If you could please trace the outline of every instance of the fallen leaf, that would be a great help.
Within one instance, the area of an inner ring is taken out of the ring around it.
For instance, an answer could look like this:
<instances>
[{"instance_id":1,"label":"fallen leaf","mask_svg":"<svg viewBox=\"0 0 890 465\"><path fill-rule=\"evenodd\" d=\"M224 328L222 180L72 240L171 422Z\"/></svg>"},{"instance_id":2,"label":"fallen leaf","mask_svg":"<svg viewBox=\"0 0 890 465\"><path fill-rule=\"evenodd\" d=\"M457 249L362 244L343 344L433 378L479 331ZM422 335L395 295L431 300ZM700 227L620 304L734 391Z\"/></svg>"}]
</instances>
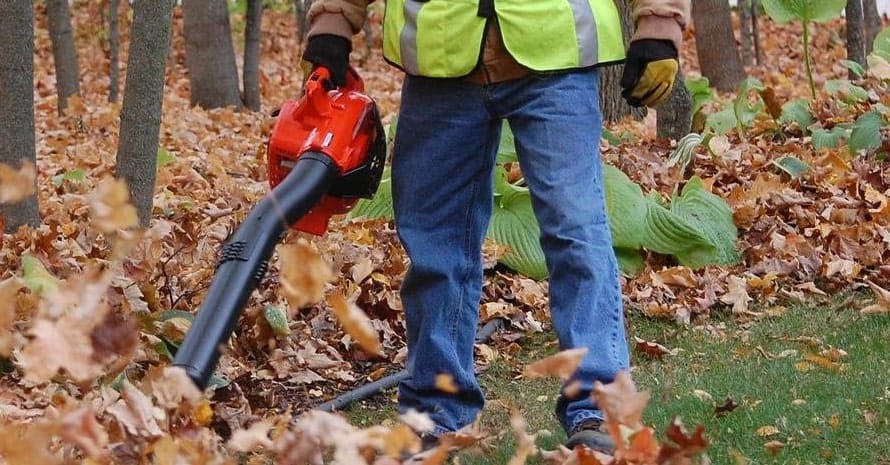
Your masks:
<instances>
[{"instance_id":1,"label":"fallen leaf","mask_svg":"<svg viewBox=\"0 0 890 465\"><path fill-rule=\"evenodd\" d=\"M34 164L29 161L25 161L18 170L8 165L0 163L0 204L12 204L17 203L35 194L36 190L36 170Z\"/></svg>"},{"instance_id":2,"label":"fallen leaf","mask_svg":"<svg viewBox=\"0 0 890 465\"><path fill-rule=\"evenodd\" d=\"M280 283L281 291L294 311L307 305L321 301L325 294L325 284L333 279L333 274L329 266L318 253L314 251L306 241L302 240L294 244L287 244L280 246L278 251L281 270Z\"/></svg>"},{"instance_id":3,"label":"fallen leaf","mask_svg":"<svg viewBox=\"0 0 890 465\"><path fill-rule=\"evenodd\" d=\"M248 429L239 429L233 432L231 438L226 442L226 447L237 452L250 452L260 448L270 448L273 443L269 436L270 432L274 426L274 423L268 419L254 422Z\"/></svg>"},{"instance_id":4,"label":"fallen leaf","mask_svg":"<svg viewBox=\"0 0 890 465\"><path fill-rule=\"evenodd\" d=\"M890 291L886 290L869 280L867 283L872 290L875 296L876 302L873 304L861 309L859 313L867 315L886 314L890 313Z\"/></svg>"},{"instance_id":5,"label":"fallen leaf","mask_svg":"<svg viewBox=\"0 0 890 465\"><path fill-rule=\"evenodd\" d=\"M714 411L717 418L725 416L740 406L730 397L727 397L723 404L715 407Z\"/></svg>"},{"instance_id":6,"label":"fallen leaf","mask_svg":"<svg viewBox=\"0 0 890 465\"><path fill-rule=\"evenodd\" d=\"M526 366L523 371L523 375L528 378L557 377L563 379L567 379L573 375L589 350L585 347L578 348L565 350L546 358L534 362Z\"/></svg>"},{"instance_id":7,"label":"fallen leaf","mask_svg":"<svg viewBox=\"0 0 890 465\"><path fill-rule=\"evenodd\" d=\"M436 376L435 383L436 388L441 391L447 393L451 394L455 394L459 392L459 390L455 382L453 377L449 374L442 373Z\"/></svg>"},{"instance_id":8,"label":"fallen leaf","mask_svg":"<svg viewBox=\"0 0 890 465\"><path fill-rule=\"evenodd\" d=\"M635 348L644 355L653 359L660 359L667 355L671 356L676 355L676 352L660 344L654 342L646 341L638 337L634 337L635 344Z\"/></svg>"},{"instance_id":9,"label":"fallen leaf","mask_svg":"<svg viewBox=\"0 0 890 465\"><path fill-rule=\"evenodd\" d=\"M721 302L732 305L732 309L733 313L744 314L748 312L748 302L753 299L747 294L747 279L737 276L729 276L727 279L727 292L719 298Z\"/></svg>"},{"instance_id":10,"label":"fallen leaf","mask_svg":"<svg viewBox=\"0 0 890 465\"><path fill-rule=\"evenodd\" d=\"M772 425L765 425L767 426L762 426L756 430L756 435L762 437L766 437L775 435L779 433L779 429Z\"/></svg>"},{"instance_id":11,"label":"fallen leaf","mask_svg":"<svg viewBox=\"0 0 890 465\"><path fill-rule=\"evenodd\" d=\"M89 203L91 215L91 224L99 231L103 233L112 233L122 229L138 226L139 221L136 209L129 201L130 194L125 181L116 179L107 175L99 184L96 189L89 197Z\"/></svg>"},{"instance_id":12,"label":"fallen leaf","mask_svg":"<svg viewBox=\"0 0 890 465\"><path fill-rule=\"evenodd\" d=\"M98 422L92 409L88 407L82 407L74 411L64 414L58 424L58 431L61 437L70 443L77 445L89 457L99 459L104 458L108 452L107 447L109 440L108 432Z\"/></svg>"},{"instance_id":13,"label":"fallen leaf","mask_svg":"<svg viewBox=\"0 0 890 465\"><path fill-rule=\"evenodd\" d=\"M667 429L665 435L673 444L666 443L662 445L657 461L658 464L676 464L685 463L681 459L691 459L706 449L709 443L704 436L704 427L699 425L691 436L687 433L680 419L675 417Z\"/></svg>"},{"instance_id":14,"label":"fallen leaf","mask_svg":"<svg viewBox=\"0 0 890 465\"><path fill-rule=\"evenodd\" d=\"M530 456L537 452L537 448L535 444L535 435L529 434L527 430L528 426L524 419L517 411L513 411L510 417L510 423L516 442L516 449L506 465L524 465Z\"/></svg>"},{"instance_id":15,"label":"fallen leaf","mask_svg":"<svg viewBox=\"0 0 890 465\"><path fill-rule=\"evenodd\" d=\"M634 431L644 428L641 420L643 411L650 398L650 391L638 391L629 374L625 371L620 371L612 383L604 384L598 381L594 383L593 395L600 409L604 412L607 423L614 425L618 424L623 425Z\"/></svg>"},{"instance_id":16,"label":"fallen leaf","mask_svg":"<svg viewBox=\"0 0 890 465\"><path fill-rule=\"evenodd\" d=\"M150 438L157 438L164 435L154 416L153 405L150 399L142 392L125 379L122 384L121 391L121 399L107 408L107 412L111 414L130 434Z\"/></svg>"},{"instance_id":17,"label":"fallen leaf","mask_svg":"<svg viewBox=\"0 0 890 465\"><path fill-rule=\"evenodd\" d=\"M9 358L18 338L16 333L12 331L13 325L16 318L16 296L23 287L22 281L18 278L14 276L0 282L0 317L0 358Z\"/></svg>"},{"instance_id":18,"label":"fallen leaf","mask_svg":"<svg viewBox=\"0 0 890 465\"><path fill-rule=\"evenodd\" d=\"M769 451L771 455L775 457L785 446L785 444L779 441L774 440L768 442L763 445Z\"/></svg>"},{"instance_id":19,"label":"fallen leaf","mask_svg":"<svg viewBox=\"0 0 890 465\"><path fill-rule=\"evenodd\" d=\"M334 294L330 296L331 309L333 313L344 329L359 345L364 351L377 356L383 356L382 348L377 331L373 327L370 320L364 312L355 303L346 301L346 298L339 294Z\"/></svg>"}]
</instances>

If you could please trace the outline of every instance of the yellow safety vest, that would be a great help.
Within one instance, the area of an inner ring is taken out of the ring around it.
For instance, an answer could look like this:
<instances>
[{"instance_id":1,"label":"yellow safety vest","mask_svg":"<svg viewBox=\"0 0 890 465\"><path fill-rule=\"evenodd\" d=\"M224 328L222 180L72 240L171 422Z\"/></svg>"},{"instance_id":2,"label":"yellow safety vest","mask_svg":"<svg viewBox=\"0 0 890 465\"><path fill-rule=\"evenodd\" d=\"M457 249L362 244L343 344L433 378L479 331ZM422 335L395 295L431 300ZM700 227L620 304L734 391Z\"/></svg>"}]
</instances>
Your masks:
<instances>
[{"instance_id":1,"label":"yellow safety vest","mask_svg":"<svg viewBox=\"0 0 890 465\"><path fill-rule=\"evenodd\" d=\"M496 16L506 48L520 64L537 71L553 71L580 68L623 60L625 51L619 13L612 0L386 0L383 46L385 59L409 74L430 77L458 77L468 75L478 64L488 17Z\"/></svg>"}]
</instances>

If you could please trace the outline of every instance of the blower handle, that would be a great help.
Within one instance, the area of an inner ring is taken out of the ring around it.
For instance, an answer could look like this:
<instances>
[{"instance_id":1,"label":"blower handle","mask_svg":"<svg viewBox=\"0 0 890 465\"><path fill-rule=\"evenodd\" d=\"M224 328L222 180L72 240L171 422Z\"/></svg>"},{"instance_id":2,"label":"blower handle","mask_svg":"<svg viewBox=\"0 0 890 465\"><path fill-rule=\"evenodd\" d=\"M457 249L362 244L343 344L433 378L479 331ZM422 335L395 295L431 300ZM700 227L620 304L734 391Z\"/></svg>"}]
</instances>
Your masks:
<instances>
[{"instance_id":1,"label":"blower handle","mask_svg":"<svg viewBox=\"0 0 890 465\"><path fill-rule=\"evenodd\" d=\"M339 169L334 161L327 155L315 152L307 152L299 158L290 172L276 187L253 208L247 217L221 249L218 266L207 295L174 358L173 365L182 367L200 389L206 388L209 380L214 371L223 348L229 339L248 300L267 270L268 260L282 235L291 225L304 216L323 198L339 175Z\"/></svg>"}]
</instances>

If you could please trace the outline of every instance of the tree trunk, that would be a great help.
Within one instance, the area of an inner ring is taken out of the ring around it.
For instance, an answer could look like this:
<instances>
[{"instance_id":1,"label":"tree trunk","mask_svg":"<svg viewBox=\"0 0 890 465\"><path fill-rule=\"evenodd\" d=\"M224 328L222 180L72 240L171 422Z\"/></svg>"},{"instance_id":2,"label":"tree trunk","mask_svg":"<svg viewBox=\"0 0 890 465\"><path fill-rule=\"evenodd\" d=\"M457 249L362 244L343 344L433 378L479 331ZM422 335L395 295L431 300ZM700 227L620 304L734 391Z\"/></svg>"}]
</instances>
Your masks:
<instances>
[{"instance_id":1,"label":"tree trunk","mask_svg":"<svg viewBox=\"0 0 890 465\"><path fill-rule=\"evenodd\" d=\"M36 164L34 102L34 33L33 29L34 17L32 0L1 0L0 5L0 162L17 169L25 163ZM36 193L22 201L11 204L0 203L0 220L3 224L4 232L12 233L22 225L38 226L39 222L38 201Z\"/></svg>"},{"instance_id":2,"label":"tree trunk","mask_svg":"<svg viewBox=\"0 0 890 465\"><path fill-rule=\"evenodd\" d=\"M146 228L150 223L156 175L156 166L162 111L166 56L169 45L172 18L173 0L135 0L133 7L134 14L120 126L120 135L116 163L116 175L124 179L128 184L131 200L136 206L141 225Z\"/></svg>"},{"instance_id":3,"label":"tree trunk","mask_svg":"<svg viewBox=\"0 0 890 465\"><path fill-rule=\"evenodd\" d=\"M188 69L191 88L191 104L207 108L216 108L232 106L240 110L242 106L239 89L238 73L231 33L226 0L182 0L183 27L186 53L186 64Z\"/></svg>"},{"instance_id":4,"label":"tree trunk","mask_svg":"<svg viewBox=\"0 0 890 465\"><path fill-rule=\"evenodd\" d=\"M695 25L696 45L702 75L708 77L712 86L719 90L728 92L736 90L746 74L739 55L733 30L729 3L725 0L694 0L693 5L693 20Z\"/></svg>"},{"instance_id":5,"label":"tree trunk","mask_svg":"<svg viewBox=\"0 0 890 465\"><path fill-rule=\"evenodd\" d=\"M632 116L639 119L646 115L646 108L634 108L628 105L621 95L620 82L624 67L622 64L602 67L600 86L600 98L604 122L616 122L627 116ZM621 13L624 42L628 44L633 33L634 27L630 8L627 0L615 1Z\"/></svg>"},{"instance_id":6,"label":"tree trunk","mask_svg":"<svg viewBox=\"0 0 890 465\"><path fill-rule=\"evenodd\" d=\"M855 62L866 67L865 35L864 34L865 29L862 0L848 0L845 9L846 35L846 43L847 59ZM849 80L855 80L858 76L850 69L849 74Z\"/></svg>"},{"instance_id":7,"label":"tree trunk","mask_svg":"<svg viewBox=\"0 0 890 465\"><path fill-rule=\"evenodd\" d=\"M297 25L299 29L298 34L298 44L302 44L305 41L308 30L308 11L311 6L313 0L294 0Z\"/></svg>"},{"instance_id":8,"label":"tree trunk","mask_svg":"<svg viewBox=\"0 0 890 465\"><path fill-rule=\"evenodd\" d=\"M110 66L109 75L109 91L108 102L116 102L119 97L119 54L120 42L119 19L119 0L109 0L108 20L109 34L109 62Z\"/></svg>"},{"instance_id":9,"label":"tree trunk","mask_svg":"<svg viewBox=\"0 0 890 465\"><path fill-rule=\"evenodd\" d=\"M755 58L755 62L758 64L762 64L764 62L762 54L759 31L759 20L761 8L761 0L750 0L751 4L751 17L752 35Z\"/></svg>"},{"instance_id":10,"label":"tree trunk","mask_svg":"<svg viewBox=\"0 0 890 465\"><path fill-rule=\"evenodd\" d=\"M247 6L243 68L244 105L252 111L259 111L261 106L261 96L259 82L259 69L261 41L261 29L263 9L263 0L247 0Z\"/></svg>"},{"instance_id":11,"label":"tree trunk","mask_svg":"<svg viewBox=\"0 0 890 465\"><path fill-rule=\"evenodd\" d=\"M69 8L68 0L47 0L46 4L56 75L56 86L58 98L57 105L58 111L61 116L67 106L67 99L71 96L79 94L79 69Z\"/></svg>"},{"instance_id":12,"label":"tree trunk","mask_svg":"<svg viewBox=\"0 0 890 465\"><path fill-rule=\"evenodd\" d=\"M878 10L876 0L862 0L864 20L865 22L865 41L864 45L866 55L872 52L875 38L882 28L882 20L880 12Z\"/></svg>"},{"instance_id":13,"label":"tree trunk","mask_svg":"<svg viewBox=\"0 0 890 465\"><path fill-rule=\"evenodd\" d=\"M751 66L754 64L753 33L752 29L753 21L752 6L750 0L740 0L738 4L738 9L740 28L741 56L742 62L744 66Z\"/></svg>"},{"instance_id":14,"label":"tree trunk","mask_svg":"<svg viewBox=\"0 0 890 465\"><path fill-rule=\"evenodd\" d=\"M678 140L690 133L692 121L692 101L681 72L678 75L670 96L668 100L656 109L657 131L657 137L660 139L669 139Z\"/></svg>"}]
</instances>

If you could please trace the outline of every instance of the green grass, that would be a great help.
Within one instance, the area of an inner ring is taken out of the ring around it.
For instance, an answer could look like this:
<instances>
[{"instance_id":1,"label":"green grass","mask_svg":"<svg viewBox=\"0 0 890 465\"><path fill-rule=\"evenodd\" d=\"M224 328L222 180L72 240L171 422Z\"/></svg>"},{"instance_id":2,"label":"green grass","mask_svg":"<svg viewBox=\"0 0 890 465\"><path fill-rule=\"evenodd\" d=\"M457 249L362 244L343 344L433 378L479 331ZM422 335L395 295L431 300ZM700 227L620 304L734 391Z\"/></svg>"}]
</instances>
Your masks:
<instances>
[{"instance_id":1,"label":"green grass","mask_svg":"<svg viewBox=\"0 0 890 465\"><path fill-rule=\"evenodd\" d=\"M701 423L711 443L707 453L713 464L843 464L890 465L890 316L863 316L853 309L836 310L825 306L796 306L781 314L749 324L714 321L709 328L688 328L633 315L630 320L631 335L676 349L678 354L653 361L634 350L633 378L639 387L653 392L644 420L661 433L675 415L680 417L689 429ZM565 438L551 411L559 383L555 381L527 380L518 376L524 364L556 352L552 334L527 335L520 343L522 350L510 359L500 359L479 376L489 400L481 419L483 428L495 435L484 452L462 457L462 464L504 464L512 454L514 447L508 421L510 408L518 408L532 431L539 431L538 445L549 450ZM395 416L394 393L389 392L373 400L352 407L346 414L353 423L363 426L392 420ZM847 352L837 367L813 356L830 347ZM719 417L714 409L730 398L737 408ZM763 446L772 440L784 444L774 455ZM775 433L763 435L770 428Z\"/></svg>"}]
</instances>

